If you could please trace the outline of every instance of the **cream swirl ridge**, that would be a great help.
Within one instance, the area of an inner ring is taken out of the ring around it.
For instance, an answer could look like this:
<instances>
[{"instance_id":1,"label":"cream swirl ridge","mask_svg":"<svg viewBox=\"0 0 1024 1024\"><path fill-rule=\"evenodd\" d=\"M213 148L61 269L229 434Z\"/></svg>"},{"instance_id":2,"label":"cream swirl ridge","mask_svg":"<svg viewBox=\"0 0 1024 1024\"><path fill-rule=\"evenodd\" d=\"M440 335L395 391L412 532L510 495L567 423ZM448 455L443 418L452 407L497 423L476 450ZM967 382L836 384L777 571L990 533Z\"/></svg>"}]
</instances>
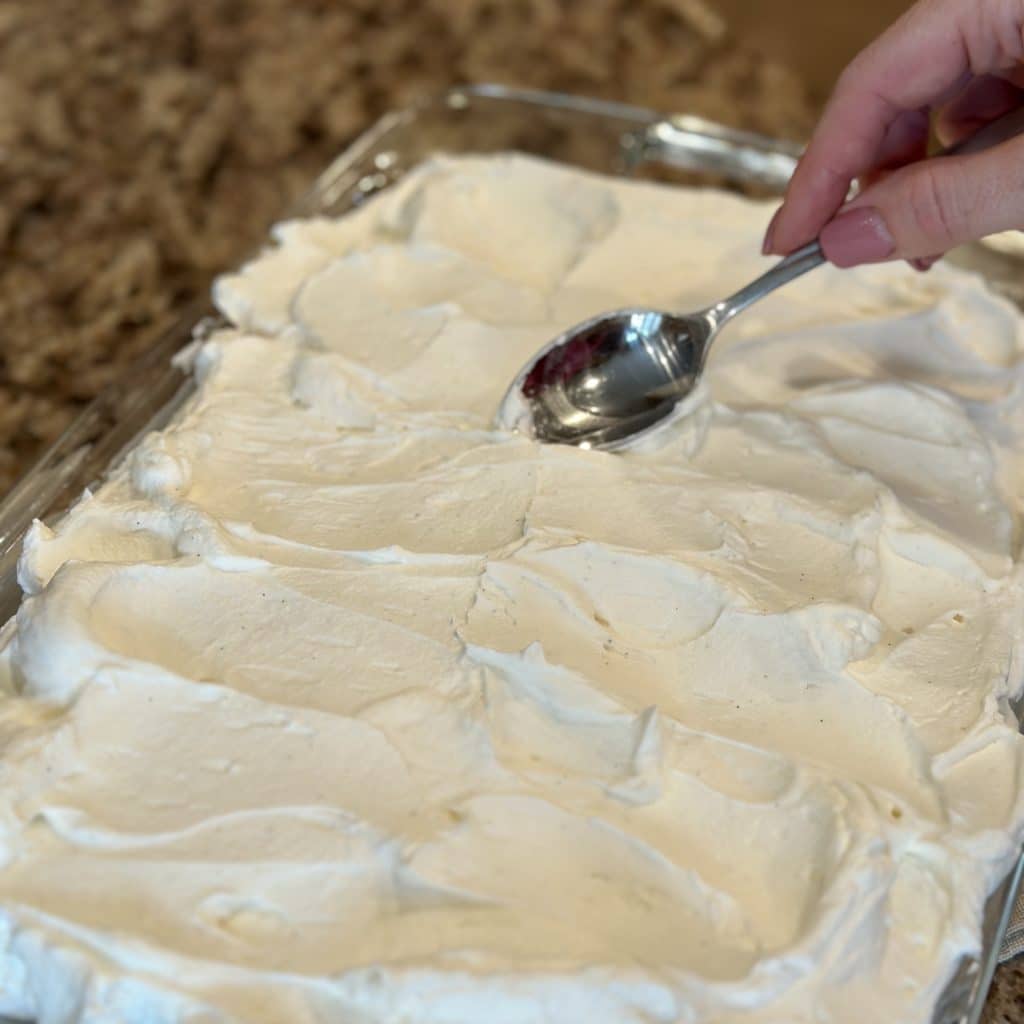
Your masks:
<instances>
[{"instance_id":1,"label":"cream swirl ridge","mask_svg":"<svg viewBox=\"0 0 1024 1024\"><path fill-rule=\"evenodd\" d=\"M479 1024L479 1020L767 1024L891 1020L926 1023L959 957L977 950L984 899L1012 863L1023 831L1022 742L1008 705L1020 688L1021 317L974 278L944 267L923 279L898 266L818 271L729 328L708 367L705 396L693 411L621 455L540 446L492 427L504 386L531 353L575 320L628 302L694 309L753 275L766 207L720 193L623 183L515 156L434 160L348 217L282 224L271 249L214 289L231 326L196 353L197 395L57 526L33 528L19 566L26 601L0 635L4 784L0 789L0 1011L66 1022L236 1021Z\"/></svg>"}]
</instances>

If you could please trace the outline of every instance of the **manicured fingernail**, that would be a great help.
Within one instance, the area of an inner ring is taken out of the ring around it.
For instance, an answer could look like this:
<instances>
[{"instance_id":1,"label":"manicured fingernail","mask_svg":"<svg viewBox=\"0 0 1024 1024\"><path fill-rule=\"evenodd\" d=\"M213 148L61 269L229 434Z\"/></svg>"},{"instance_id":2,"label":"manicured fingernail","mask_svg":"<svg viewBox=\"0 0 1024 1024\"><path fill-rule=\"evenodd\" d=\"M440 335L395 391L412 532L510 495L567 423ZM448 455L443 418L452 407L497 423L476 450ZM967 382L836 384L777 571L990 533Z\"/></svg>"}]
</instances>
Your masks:
<instances>
[{"instance_id":1,"label":"manicured fingernail","mask_svg":"<svg viewBox=\"0 0 1024 1024\"><path fill-rule=\"evenodd\" d=\"M762 246L762 255L770 255L773 251L774 230L782 210L781 206L775 213L770 221L765 234Z\"/></svg>"},{"instance_id":2,"label":"manicured fingernail","mask_svg":"<svg viewBox=\"0 0 1024 1024\"><path fill-rule=\"evenodd\" d=\"M880 211L873 207L860 207L838 214L821 232L820 241L826 257L838 267L850 267L861 264L883 261L893 255L896 245Z\"/></svg>"},{"instance_id":3,"label":"manicured fingernail","mask_svg":"<svg viewBox=\"0 0 1024 1024\"><path fill-rule=\"evenodd\" d=\"M912 259L908 261L911 267L916 270L923 273L929 271L934 264L942 257L940 256L931 256L933 257L918 258Z\"/></svg>"}]
</instances>

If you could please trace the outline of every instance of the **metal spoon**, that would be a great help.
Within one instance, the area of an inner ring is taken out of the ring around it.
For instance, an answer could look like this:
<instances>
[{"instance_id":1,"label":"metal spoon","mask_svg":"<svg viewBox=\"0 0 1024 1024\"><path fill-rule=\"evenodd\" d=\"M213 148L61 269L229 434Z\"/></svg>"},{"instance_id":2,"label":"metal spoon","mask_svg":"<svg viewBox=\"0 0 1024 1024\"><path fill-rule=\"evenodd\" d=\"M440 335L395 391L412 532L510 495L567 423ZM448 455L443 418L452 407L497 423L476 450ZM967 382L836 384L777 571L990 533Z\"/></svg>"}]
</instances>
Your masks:
<instances>
[{"instance_id":1,"label":"metal spoon","mask_svg":"<svg viewBox=\"0 0 1024 1024\"><path fill-rule=\"evenodd\" d=\"M586 448L614 448L650 429L672 414L697 384L713 340L724 325L760 298L825 262L817 240L787 256L759 278L730 297L694 314L678 315L642 309L627 309L600 315L571 328L543 348L520 372L504 397L497 419L499 428L514 429L543 442L568 444ZM971 138L939 155L960 155L988 148L1024 129L1024 111L1019 110L988 125Z\"/></svg>"},{"instance_id":2,"label":"metal spoon","mask_svg":"<svg viewBox=\"0 0 1024 1024\"><path fill-rule=\"evenodd\" d=\"M666 418L696 386L712 341L725 323L770 292L821 264L825 258L817 241L785 257L765 274L730 297L694 314L679 315L640 309L627 309L601 315L573 327L543 348L521 371L505 396L497 418L500 427L519 430L541 441L597 448L614 447Z\"/></svg>"}]
</instances>

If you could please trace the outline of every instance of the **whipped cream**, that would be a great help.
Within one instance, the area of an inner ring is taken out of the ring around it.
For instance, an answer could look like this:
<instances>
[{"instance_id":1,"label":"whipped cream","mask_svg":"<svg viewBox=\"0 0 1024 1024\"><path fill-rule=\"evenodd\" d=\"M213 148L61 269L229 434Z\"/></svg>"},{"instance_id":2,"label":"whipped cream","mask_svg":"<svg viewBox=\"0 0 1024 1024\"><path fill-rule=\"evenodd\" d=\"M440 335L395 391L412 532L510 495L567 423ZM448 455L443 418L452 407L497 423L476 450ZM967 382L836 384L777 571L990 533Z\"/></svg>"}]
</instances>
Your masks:
<instances>
[{"instance_id":1,"label":"whipped cream","mask_svg":"<svg viewBox=\"0 0 1024 1024\"><path fill-rule=\"evenodd\" d=\"M700 407L620 454L541 446L491 426L506 385L533 351L577 320L620 305L697 309L754 277L767 206L719 193L614 181L519 157L436 159L348 217L282 224L273 247L214 290L230 322L194 355L197 394L167 429L151 435L53 530L37 523L20 562L25 603L1 634L0 1011L56 1024L174 1022L524 1024L542 1021L750 1024L926 1022L961 956L978 952L984 900L1012 865L1023 833L1022 742L1010 704L1021 688L1022 319L976 278L942 266L922 277L901 266L817 271L747 312L716 342Z\"/></svg>"}]
</instances>

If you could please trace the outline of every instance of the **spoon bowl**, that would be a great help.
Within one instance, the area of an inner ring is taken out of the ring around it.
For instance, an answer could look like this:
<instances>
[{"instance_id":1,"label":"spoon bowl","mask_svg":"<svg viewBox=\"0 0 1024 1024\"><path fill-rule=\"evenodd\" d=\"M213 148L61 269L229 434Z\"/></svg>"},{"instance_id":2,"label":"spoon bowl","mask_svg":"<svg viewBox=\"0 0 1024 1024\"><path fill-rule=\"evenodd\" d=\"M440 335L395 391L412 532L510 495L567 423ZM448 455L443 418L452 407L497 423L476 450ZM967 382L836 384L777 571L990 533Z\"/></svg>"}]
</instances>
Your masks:
<instances>
[{"instance_id":1,"label":"spoon bowl","mask_svg":"<svg viewBox=\"0 0 1024 1024\"><path fill-rule=\"evenodd\" d=\"M588 448L615 448L658 425L680 409L680 404L697 386L711 344L718 331L728 320L770 291L823 263L824 257L817 241L787 256L761 277L728 299L693 314L683 315L640 309L626 309L600 315L571 328L543 348L518 374L505 396L498 414L498 426L513 429L543 442L567 444Z\"/></svg>"},{"instance_id":2,"label":"spoon bowl","mask_svg":"<svg viewBox=\"0 0 1024 1024\"><path fill-rule=\"evenodd\" d=\"M686 317L643 309L625 309L595 317L572 328L544 347L519 374L506 395L499 414L499 424L544 441L590 448L612 448L652 428L676 411L679 401L693 390L701 372L709 340L717 327L712 313L705 312Z\"/></svg>"}]
</instances>

